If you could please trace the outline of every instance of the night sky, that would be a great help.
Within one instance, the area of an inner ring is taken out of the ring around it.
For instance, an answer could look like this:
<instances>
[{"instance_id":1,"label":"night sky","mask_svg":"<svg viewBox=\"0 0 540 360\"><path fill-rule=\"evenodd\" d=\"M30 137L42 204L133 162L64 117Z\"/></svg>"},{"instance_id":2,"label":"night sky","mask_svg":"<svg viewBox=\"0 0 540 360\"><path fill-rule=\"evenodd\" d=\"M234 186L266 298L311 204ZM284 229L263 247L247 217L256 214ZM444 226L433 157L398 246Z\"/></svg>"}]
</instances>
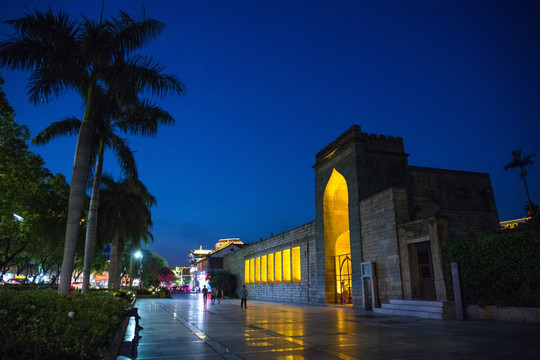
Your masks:
<instances>
[{"instance_id":1,"label":"night sky","mask_svg":"<svg viewBox=\"0 0 540 360\"><path fill-rule=\"evenodd\" d=\"M151 55L186 84L186 94L155 101L175 116L176 125L162 128L156 138L129 138L129 143L135 151L140 177L159 202L153 209L155 243L149 248L168 260L170 266L187 264L189 250L213 247L219 238L239 237L243 242L254 242L314 220L314 155L355 123L365 132L403 137L409 165L489 173L501 221L523 217L527 197L518 170L504 170L504 165L512 160L511 151L521 148L524 155L536 153L526 177L533 202L540 203L540 1L304 1L172 1L145 1L146 15L165 22L166 31L141 52ZM16 122L29 126L33 137L50 123L70 115L82 117L82 101L71 92L50 103L35 106L27 102L27 73L0 70L6 82L3 89L16 112ZM34 9L62 9L76 18L82 15L99 20L101 1L65 0L0 0L0 18L2 22ZM41 155L52 172L65 174L70 182L76 138L70 136L30 150ZM141 14L143 0L105 1L105 16L117 15L119 10ZM119 177L115 158L109 152L105 159L105 171ZM0 40L5 40L13 29L1 23Z\"/></svg>"}]
</instances>

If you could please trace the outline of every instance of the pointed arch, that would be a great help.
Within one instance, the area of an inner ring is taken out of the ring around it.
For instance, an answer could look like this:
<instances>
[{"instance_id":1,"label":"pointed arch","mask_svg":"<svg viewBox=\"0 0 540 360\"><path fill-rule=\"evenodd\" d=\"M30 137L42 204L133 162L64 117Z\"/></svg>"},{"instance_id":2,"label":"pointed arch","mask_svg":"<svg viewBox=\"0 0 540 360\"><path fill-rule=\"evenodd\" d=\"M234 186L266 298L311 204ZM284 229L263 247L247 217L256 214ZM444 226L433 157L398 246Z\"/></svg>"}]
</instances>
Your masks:
<instances>
[{"instance_id":1,"label":"pointed arch","mask_svg":"<svg viewBox=\"0 0 540 360\"><path fill-rule=\"evenodd\" d=\"M340 266L340 259L346 257L350 256L349 204L349 196L347 183L343 175L339 173L336 169L333 169L332 174L326 186L323 199L324 240L326 273L325 279L326 284L326 303L338 303L342 302L342 294L344 287L350 289L351 287L350 281L351 275L350 270L350 266L346 267ZM348 296L350 299L350 290Z\"/></svg>"}]
</instances>

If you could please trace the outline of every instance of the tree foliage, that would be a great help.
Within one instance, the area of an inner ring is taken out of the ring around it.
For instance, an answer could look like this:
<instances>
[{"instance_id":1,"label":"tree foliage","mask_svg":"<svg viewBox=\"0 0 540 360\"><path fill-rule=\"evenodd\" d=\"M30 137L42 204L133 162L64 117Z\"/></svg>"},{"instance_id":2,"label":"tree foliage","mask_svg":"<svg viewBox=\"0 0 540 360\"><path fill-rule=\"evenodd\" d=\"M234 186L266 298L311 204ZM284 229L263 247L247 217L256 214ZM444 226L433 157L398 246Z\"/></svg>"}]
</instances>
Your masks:
<instances>
[{"instance_id":1,"label":"tree foliage","mask_svg":"<svg viewBox=\"0 0 540 360\"><path fill-rule=\"evenodd\" d=\"M29 131L27 127L19 125L14 121L15 113L7 101L4 93L0 88L0 160L0 222L0 272L4 273L10 267L14 267L21 271L32 263L41 265L45 269L49 269L57 265L61 255L62 235L65 228L66 218L66 211L69 188L63 176L59 175L54 176L44 167L42 158L28 150ZM4 82L0 79L0 84Z\"/></svg>"},{"instance_id":2,"label":"tree foliage","mask_svg":"<svg viewBox=\"0 0 540 360\"><path fill-rule=\"evenodd\" d=\"M165 283L165 284L168 289L170 287L171 283L175 282L177 278L174 272L168 267L164 267L159 270L157 274L157 278L160 283Z\"/></svg>"},{"instance_id":3,"label":"tree foliage","mask_svg":"<svg viewBox=\"0 0 540 360\"><path fill-rule=\"evenodd\" d=\"M214 271L210 273L211 277L209 281L211 287L221 288L223 291L225 296L235 296L235 292L237 285L237 280L236 275L228 271Z\"/></svg>"}]
</instances>

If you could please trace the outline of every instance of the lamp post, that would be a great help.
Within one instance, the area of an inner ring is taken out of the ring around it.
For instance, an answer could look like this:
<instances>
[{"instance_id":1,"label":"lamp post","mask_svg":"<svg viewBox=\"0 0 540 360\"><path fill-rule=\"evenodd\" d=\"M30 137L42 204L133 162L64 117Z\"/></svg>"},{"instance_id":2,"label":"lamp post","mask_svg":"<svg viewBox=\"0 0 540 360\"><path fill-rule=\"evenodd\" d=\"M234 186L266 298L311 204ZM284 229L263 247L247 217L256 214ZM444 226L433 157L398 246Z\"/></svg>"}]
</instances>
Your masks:
<instances>
[{"instance_id":1,"label":"lamp post","mask_svg":"<svg viewBox=\"0 0 540 360\"><path fill-rule=\"evenodd\" d=\"M143 255L141 251L136 251L134 255L138 260L139 258L139 289L141 288L142 276L142 259Z\"/></svg>"}]
</instances>

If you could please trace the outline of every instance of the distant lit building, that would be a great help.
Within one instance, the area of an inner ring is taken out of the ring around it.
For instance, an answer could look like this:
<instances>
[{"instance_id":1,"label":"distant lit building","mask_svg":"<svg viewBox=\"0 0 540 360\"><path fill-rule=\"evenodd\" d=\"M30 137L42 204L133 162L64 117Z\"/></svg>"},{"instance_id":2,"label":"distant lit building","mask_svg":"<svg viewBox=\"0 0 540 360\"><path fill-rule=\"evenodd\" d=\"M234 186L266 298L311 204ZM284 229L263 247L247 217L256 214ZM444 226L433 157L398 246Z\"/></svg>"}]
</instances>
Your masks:
<instances>
[{"instance_id":1,"label":"distant lit building","mask_svg":"<svg viewBox=\"0 0 540 360\"><path fill-rule=\"evenodd\" d=\"M227 239L220 239L215 245L215 250L206 250L202 249L202 246L198 249L190 253L190 257L191 265L190 269L191 277L191 287L194 289L200 289L205 285L208 287L209 274L213 271L223 271L223 256L240 249L244 246L243 242L238 238L231 238Z\"/></svg>"}]
</instances>

